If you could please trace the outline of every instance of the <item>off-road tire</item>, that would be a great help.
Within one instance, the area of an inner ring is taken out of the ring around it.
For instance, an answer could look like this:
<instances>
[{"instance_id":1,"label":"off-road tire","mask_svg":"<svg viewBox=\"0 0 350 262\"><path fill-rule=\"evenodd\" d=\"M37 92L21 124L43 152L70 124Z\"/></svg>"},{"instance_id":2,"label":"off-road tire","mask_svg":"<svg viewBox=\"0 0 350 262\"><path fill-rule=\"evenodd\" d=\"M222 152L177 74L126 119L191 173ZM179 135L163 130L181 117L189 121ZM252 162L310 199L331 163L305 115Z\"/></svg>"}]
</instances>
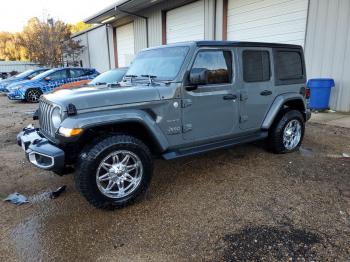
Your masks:
<instances>
[{"instance_id":1,"label":"off-road tire","mask_svg":"<svg viewBox=\"0 0 350 262\"><path fill-rule=\"evenodd\" d=\"M41 90L37 88L31 88L27 90L26 89L25 96L25 101L31 103L38 103L39 101L40 96L43 94Z\"/></svg>"},{"instance_id":2,"label":"off-road tire","mask_svg":"<svg viewBox=\"0 0 350 262\"><path fill-rule=\"evenodd\" d=\"M79 156L75 177L75 181L78 191L85 197L88 202L97 208L111 210L124 207L132 203L144 194L149 185L153 171L153 160L149 149L143 142L136 138L125 134L117 134L95 140L90 145L83 149ZM96 173L99 165L104 158L115 150L127 150L137 155L141 161L143 168L143 173L141 181L137 187L131 194L124 197L116 199L105 196L98 188L96 180Z\"/></svg>"},{"instance_id":3,"label":"off-road tire","mask_svg":"<svg viewBox=\"0 0 350 262\"><path fill-rule=\"evenodd\" d=\"M279 113L269 131L269 136L267 140L268 148L275 153L279 154L292 152L298 150L303 140L305 129L305 121L303 116L300 111L296 110L284 109L279 112ZM294 148L290 150L286 148L283 142L283 138L284 130L288 123L293 120L298 120L301 126L301 137L299 142Z\"/></svg>"}]
</instances>

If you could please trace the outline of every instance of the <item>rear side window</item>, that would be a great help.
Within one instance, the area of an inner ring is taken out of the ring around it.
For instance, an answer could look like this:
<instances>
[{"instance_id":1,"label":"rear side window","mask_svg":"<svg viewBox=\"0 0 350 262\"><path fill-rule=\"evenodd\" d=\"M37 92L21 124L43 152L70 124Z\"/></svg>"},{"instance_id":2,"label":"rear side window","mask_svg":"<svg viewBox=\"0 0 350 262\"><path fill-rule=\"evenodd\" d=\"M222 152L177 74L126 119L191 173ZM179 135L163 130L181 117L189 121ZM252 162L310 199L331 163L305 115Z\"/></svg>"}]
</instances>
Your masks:
<instances>
[{"instance_id":1,"label":"rear side window","mask_svg":"<svg viewBox=\"0 0 350 262\"><path fill-rule=\"evenodd\" d=\"M243 78L245 82L256 82L269 81L270 79L271 72L270 67L270 59L269 52L267 51L250 50L246 50L244 51L243 52Z\"/></svg>"},{"instance_id":2,"label":"rear side window","mask_svg":"<svg viewBox=\"0 0 350 262\"><path fill-rule=\"evenodd\" d=\"M85 73L84 75L87 76L92 75L96 72L92 69L84 69Z\"/></svg>"},{"instance_id":3,"label":"rear side window","mask_svg":"<svg viewBox=\"0 0 350 262\"><path fill-rule=\"evenodd\" d=\"M208 70L208 84L217 84L230 83L232 78L232 55L230 51L212 50L207 50L205 51L201 51L198 53L192 68L203 68Z\"/></svg>"},{"instance_id":4,"label":"rear side window","mask_svg":"<svg viewBox=\"0 0 350 262\"><path fill-rule=\"evenodd\" d=\"M303 78L303 69L302 60L301 56L299 52L287 51L277 51L277 75L279 80L290 80L299 79Z\"/></svg>"}]
</instances>

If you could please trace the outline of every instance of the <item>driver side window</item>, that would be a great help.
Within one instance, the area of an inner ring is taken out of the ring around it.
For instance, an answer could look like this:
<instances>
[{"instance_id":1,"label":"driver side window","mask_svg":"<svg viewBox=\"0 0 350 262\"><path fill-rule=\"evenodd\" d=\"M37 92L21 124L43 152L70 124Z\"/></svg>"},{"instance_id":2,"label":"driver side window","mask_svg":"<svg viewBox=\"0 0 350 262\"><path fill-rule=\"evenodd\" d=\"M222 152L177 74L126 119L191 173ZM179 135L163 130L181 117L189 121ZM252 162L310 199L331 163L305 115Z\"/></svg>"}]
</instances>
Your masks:
<instances>
[{"instance_id":1,"label":"driver side window","mask_svg":"<svg viewBox=\"0 0 350 262\"><path fill-rule=\"evenodd\" d=\"M207 50L203 51L199 51L197 55L194 63L192 69L206 69L208 72L208 84L218 84L231 83L232 79L232 55L230 51L216 50Z\"/></svg>"},{"instance_id":2,"label":"driver side window","mask_svg":"<svg viewBox=\"0 0 350 262\"><path fill-rule=\"evenodd\" d=\"M49 74L50 80L52 80L53 81L66 79L67 77L67 73L66 71L68 70L59 70L61 71L57 71L53 73L50 76Z\"/></svg>"}]
</instances>

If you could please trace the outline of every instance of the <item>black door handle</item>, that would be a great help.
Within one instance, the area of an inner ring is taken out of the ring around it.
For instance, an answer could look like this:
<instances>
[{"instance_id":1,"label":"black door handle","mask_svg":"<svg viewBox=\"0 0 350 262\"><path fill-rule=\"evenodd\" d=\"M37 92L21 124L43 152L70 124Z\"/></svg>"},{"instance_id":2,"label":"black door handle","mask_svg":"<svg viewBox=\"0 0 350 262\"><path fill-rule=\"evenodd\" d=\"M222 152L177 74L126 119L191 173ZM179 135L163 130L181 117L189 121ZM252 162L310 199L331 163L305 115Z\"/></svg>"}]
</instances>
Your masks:
<instances>
[{"instance_id":1,"label":"black door handle","mask_svg":"<svg viewBox=\"0 0 350 262\"><path fill-rule=\"evenodd\" d=\"M237 99L237 95L231 94L227 94L229 95L224 95L223 98L225 100L236 100Z\"/></svg>"},{"instance_id":2,"label":"black door handle","mask_svg":"<svg viewBox=\"0 0 350 262\"><path fill-rule=\"evenodd\" d=\"M261 92L260 95L265 96L271 95L272 93L273 92L269 90L265 90Z\"/></svg>"}]
</instances>

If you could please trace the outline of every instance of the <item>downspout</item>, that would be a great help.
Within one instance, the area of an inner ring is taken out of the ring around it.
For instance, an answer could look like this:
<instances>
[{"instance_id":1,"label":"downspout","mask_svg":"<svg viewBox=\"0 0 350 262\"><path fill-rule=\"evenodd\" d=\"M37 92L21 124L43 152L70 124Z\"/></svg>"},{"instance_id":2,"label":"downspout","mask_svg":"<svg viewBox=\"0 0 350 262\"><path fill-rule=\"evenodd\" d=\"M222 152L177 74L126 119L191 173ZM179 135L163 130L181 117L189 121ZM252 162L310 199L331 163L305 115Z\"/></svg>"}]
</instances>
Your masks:
<instances>
[{"instance_id":1,"label":"downspout","mask_svg":"<svg viewBox=\"0 0 350 262\"><path fill-rule=\"evenodd\" d=\"M120 9L119 6L115 6L115 11L118 11L122 13L126 13L125 14L137 17L144 19L146 23L146 41L147 49L149 46L149 39L148 22L148 17L140 15L130 12L123 10Z\"/></svg>"},{"instance_id":2,"label":"downspout","mask_svg":"<svg viewBox=\"0 0 350 262\"><path fill-rule=\"evenodd\" d=\"M109 40L109 35L108 28L109 26L107 25L105 26L106 30L106 35L107 45L108 59L109 65L109 69L111 69L110 51Z\"/></svg>"}]
</instances>

